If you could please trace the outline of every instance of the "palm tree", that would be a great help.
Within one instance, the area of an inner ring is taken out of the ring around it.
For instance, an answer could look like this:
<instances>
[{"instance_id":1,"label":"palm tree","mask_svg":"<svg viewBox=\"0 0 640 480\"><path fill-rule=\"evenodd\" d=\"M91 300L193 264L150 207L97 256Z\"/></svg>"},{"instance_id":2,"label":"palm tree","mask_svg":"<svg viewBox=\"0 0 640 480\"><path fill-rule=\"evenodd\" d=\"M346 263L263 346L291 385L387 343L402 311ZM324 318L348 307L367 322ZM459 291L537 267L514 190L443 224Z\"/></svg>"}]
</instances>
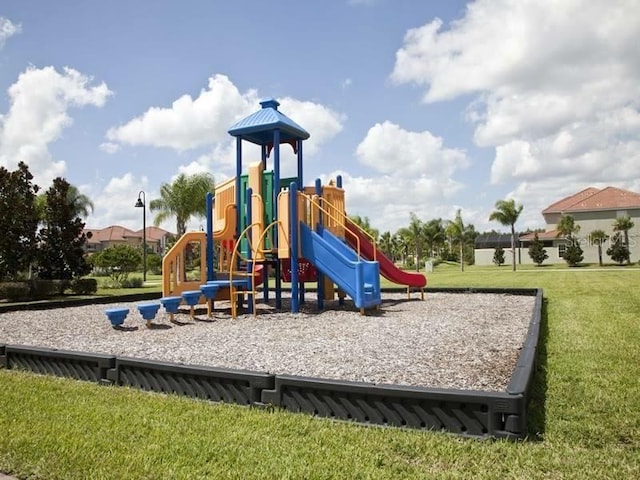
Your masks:
<instances>
[{"instance_id":1,"label":"palm tree","mask_svg":"<svg viewBox=\"0 0 640 480\"><path fill-rule=\"evenodd\" d=\"M208 192L213 192L215 187L214 178L208 173L200 173L188 176L183 173L179 175L171 184L163 183L160 189L160 198L152 200L149 204L150 212L157 212L153 222L157 226L170 217L176 216L176 229L179 237L186 232L186 225L192 216L201 217L206 216L206 206L205 197Z\"/></svg>"},{"instance_id":2,"label":"palm tree","mask_svg":"<svg viewBox=\"0 0 640 480\"><path fill-rule=\"evenodd\" d=\"M379 244L380 242L380 248L385 254L389 259L394 260L393 249L392 235L389 231L385 231L380 237Z\"/></svg>"},{"instance_id":3,"label":"palm tree","mask_svg":"<svg viewBox=\"0 0 640 480\"><path fill-rule=\"evenodd\" d=\"M350 220L373 238L376 243L378 242L379 232L378 230L374 228L370 225L370 221L368 217L361 217L358 215L353 216L349 216Z\"/></svg>"},{"instance_id":4,"label":"palm tree","mask_svg":"<svg viewBox=\"0 0 640 480\"><path fill-rule=\"evenodd\" d=\"M596 244L598 249L599 265L601 267L603 266L602 255L602 244L610 237L602 230L598 229L591 232L590 237L592 242Z\"/></svg>"},{"instance_id":5,"label":"palm tree","mask_svg":"<svg viewBox=\"0 0 640 480\"><path fill-rule=\"evenodd\" d=\"M417 272L420 268L420 261L424 244L423 229L423 222L419 219L415 213L411 212L410 215L410 223L405 232L408 241L413 249L415 257L415 266Z\"/></svg>"},{"instance_id":6,"label":"palm tree","mask_svg":"<svg viewBox=\"0 0 640 480\"><path fill-rule=\"evenodd\" d=\"M461 215L461 211L459 208L456 213L456 217L453 221L449 221L445 230L448 237L450 238L453 245L458 245L459 249L460 263L461 271L464 271L464 251L465 247L474 241L477 234L473 225L464 225Z\"/></svg>"},{"instance_id":7,"label":"palm tree","mask_svg":"<svg viewBox=\"0 0 640 480\"><path fill-rule=\"evenodd\" d=\"M624 236L625 246L629 249L629 238L628 231L636 225L634 223L628 215L617 217L613 224L613 228L615 232L622 232ZM627 258L627 264L630 264L630 258Z\"/></svg>"},{"instance_id":8,"label":"palm tree","mask_svg":"<svg viewBox=\"0 0 640 480\"><path fill-rule=\"evenodd\" d=\"M560 218L556 228L557 232L557 237L563 236L573 244L574 239L573 236L580 231L580 225L576 224L573 216L563 214Z\"/></svg>"},{"instance_id":9,"label":"palm tree","mask_svg":"<svg viewBox=\"0 0 640 480\"><path fill-rule=\"evenodd\" d=\"M427 253L430 257L434 257L434 250L436 245L440 244L444 241L445 237L444 229L442 223L442 219L438 218L439 219L433 219L424 224L423 229L423 233L425 244L427 248Z\"/></svg>"},{"instance_id":10,"label":"palm tree","mask_svg":"<svg viewBox=\"0 0 640 480\"><path fill-rule=\"evenodd\" d=\"M491 221L497 221L504 226L510 226L511 232L512 267L512 271L516 271L515 237L515 225L523 209L522 205L516 206L514 198L509 200L498 200L495 204L495 210L490 214L489 219Z\"/></svg>"},{"instance_id":11,"label":"palm tree","mask_svg":"<svg viewBox=\"0 0 640 480\"><path fill-rule=\"evenodd\" d=\"M88 196L79 192L78 188L73 185L69 185L67 196L67 203L71 208L71 212L74 217L87 218L94 210L94 204ZM36 209L38 213L38 218L43 219L45 214L47 198L46 192L38 195L35 200Z\"/></svg>"}]
</instances>

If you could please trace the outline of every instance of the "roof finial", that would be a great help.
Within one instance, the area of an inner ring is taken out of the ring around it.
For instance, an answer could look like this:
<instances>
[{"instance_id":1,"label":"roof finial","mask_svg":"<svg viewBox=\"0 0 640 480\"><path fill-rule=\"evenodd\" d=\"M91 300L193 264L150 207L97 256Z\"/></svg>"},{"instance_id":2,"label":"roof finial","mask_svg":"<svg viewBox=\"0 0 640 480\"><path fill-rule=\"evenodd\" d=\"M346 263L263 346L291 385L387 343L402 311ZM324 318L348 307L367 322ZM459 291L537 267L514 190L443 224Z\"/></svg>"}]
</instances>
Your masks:
<instances>
[{"instance_id":1,"label":"roof finial","mask_svg":"<svg viewBox=\"0 0 640 480\"><path fill-rule=\"evenodd\" d=\"M261 105L263 109L270 108L277 110L277 108L280 104L279 102L272 97L266 99L261 101L260 104Z\"/></svg>"}]
</instances>

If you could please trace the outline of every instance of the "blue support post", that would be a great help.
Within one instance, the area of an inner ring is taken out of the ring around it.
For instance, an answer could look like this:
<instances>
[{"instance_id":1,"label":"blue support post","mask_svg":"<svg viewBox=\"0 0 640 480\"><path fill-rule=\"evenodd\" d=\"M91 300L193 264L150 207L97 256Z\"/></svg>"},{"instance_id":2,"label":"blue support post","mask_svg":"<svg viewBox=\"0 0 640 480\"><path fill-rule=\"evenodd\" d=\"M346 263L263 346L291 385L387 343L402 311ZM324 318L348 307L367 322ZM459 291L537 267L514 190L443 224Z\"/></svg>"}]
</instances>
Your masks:
<instances>
[{"instance_id":1,"label":"blue support post","mask_svg":"<svg viewBox=\"0 0 640 480\"><path fill-rule=\"evenodd\" d=\"M297 139L297 176L298 180L297 181L298 189L301 190L303 189L303 156L302 151L303 147L303 143L301 139Z\"/></svg>"},{"instance_id":2,"label":"blue support post","mask_svg":"<svg viewBox=\"0 0 640 480\"><path fill-rule=\"evenodd\" d=\"M253 271L252 250L252 229L247 232L247 260L246 271L251 283L251 286L253 286L253 280L251 276ZM246 192L247 206L247 219L248 225L252 225L252 204L251 200L252 194L252 188L248 188ZM247 296L247 309L248 313L253 314L253 294L251 290Z\"/></svg>"},{"instance_id":3,"label":"blue support post","mask_svg":"<svg viewBox=\"0 0 640 480\"><path fill-rule=\"evenodd\" d=\"M241 184L242 162L242 150L241 137L236 137L236 167L235 190L236 212L236 231L235 240L237 240L242 230L242 225L241 221L242 215L241 208Z\"/></svg>"},{"instance_id":4,"label":"blue support post","mask_svg":"<svg viewBox=\"0 0 640 480\"><path fill-rule=\"evenodd\" d=\"M299 223L297 207L297 187L295 182L291 182L289 188L289 198L290 204L289 208L290 226L289 224L290 233L291 265L291 313L298 313L299 309L298 274L298 254L298 223Z\"/></svg>"},{"instance_id":5,"label":"blue support post","mask_svg":"<svg viewBox=\"0 0 640 480\"><path fill-rule=\"evenodd\" d=\"M277 127L273 133L274 168L274 184L272 190L273 195L272 199L273 209L273 221L278 220L278 210L277 199L280 189L280 131ZM281 267L280 262L277 262L275 267L276 299L276 308L278 309L282 308L282 290ZM276 228L273 232L273 247L277 252L278 244L278 229Z\"/></svg>"},{"instance_id":6,"label":"blue support post","mask_svg":"<svg viewBox=\"0 0 640 480\"><path fill-rule=\"evenodd\" d=\"M213 227L213 194L209 191L206 196L206 213L207 217L206 232L207 237L206 242L207 275L207 281L211 281L214 280L214 250Z\"/></svg>"},{"instance_id":7,"label":"blue support post","mask_svg":"<svg viewBox=\"0 0 640 480\"><path fill-rule=\"evenodd\" d=\"M324 275L317 271L317 297L318 309L321 310L324 308ZM317 196L321 198L322 194L322 186L321 181L318 177L315 182L315 192ZM317 225L311 226L318 232L323 225L323 213L319 210L318 216L318 220ZM320 199L319 204L322 205L322 201Z\"/></svg>"},{"instance_id":8,"label":"blue support post","mask_svg":"<svg viewBox=\"0 0 640 480\"><path fill-rule=\"evenodd\" d=\"M267 147L266 145L262 145L261 148L261 155L262 167L262 171L265 171L267 167Z\"/></svg>"}]
</instances>

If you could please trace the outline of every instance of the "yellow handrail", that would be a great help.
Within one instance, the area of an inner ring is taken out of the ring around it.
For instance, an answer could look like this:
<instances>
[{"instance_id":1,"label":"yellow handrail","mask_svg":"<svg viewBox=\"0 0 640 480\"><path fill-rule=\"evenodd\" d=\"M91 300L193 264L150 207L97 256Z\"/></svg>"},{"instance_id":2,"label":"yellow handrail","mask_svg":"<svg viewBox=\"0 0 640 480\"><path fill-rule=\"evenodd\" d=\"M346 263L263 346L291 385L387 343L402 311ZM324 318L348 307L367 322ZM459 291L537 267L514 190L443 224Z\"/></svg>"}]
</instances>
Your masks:
<instances>
[{"instance_id":1,"label":"yellow handrail","mask_svg":"<svg viewBox=\"0 0 640 480\"><path fill-rule=\"evenodd\" d=\"M345 213L341 212L331 204L327 203L337 211L339 218L333 215L316 201L313 199L322 198L316 195L312 197L301 192L298 192L302 197L307 199L310 203L330 218L337 222L342 221L346 218L348 218ZM345 230L352 234L356 241L357 251L358 257L362 257L361 251L360 240L357 234L345 225ZM358 226L356 224L356 227L367 235L372 240L373 250L373 260L377 261L377 248L375 239L369 234Z\"/></svg>"},{"instance_id":2,"label":"yellow handrail","mask_svg":"<svg viewBox=\"0 0 640 480\"><path fill-rule=\"evenodd\" d=\"M373 252L373 260L376 261L377 259L377 242L374 236L372 235L354 222L350 221L357 229L370 239L373 246L374 247ZM339 215L343 217L341 220L345 219L350 220L347 214L336 207L336 206L329 202L323 202L323 205L327 205L336 211ZM357 239L357 237L351 230L344 227L347 230Z\"/></svg>"},{"instance_id":3,"label":"yellow handrail","mask_svg":"<svg viewBox=\"0 0 640 480\"><path fill-rule=\"evenodd\" d=\"M248 262L256 263L256 256L258 252L265 253L269 251L264 249L254 248L251 239L247 233L257 225L263 224L261 222L256 222L247 226L241 233L235 244L231 258L230 273L230 291L232 318L237 318L237 306L234 298L237 294L236 289L233 284L234 274L242 276L251 276L251 290L254 316L257 316L256 305L256 292L255 277L256 275L254 270L249 274L246 272L234 271L232 267L235 265L238 259ZM282 222L276 220L267 226L263 231L258 240L257 245L261 245L270 229L278 225L283 233L286 234L283 229ZM242 255L239 248L243 237L247 238L248 245L252 253L252 260ZM263 280L268 282L268 279Z\"/></svg>"}]
</instances>

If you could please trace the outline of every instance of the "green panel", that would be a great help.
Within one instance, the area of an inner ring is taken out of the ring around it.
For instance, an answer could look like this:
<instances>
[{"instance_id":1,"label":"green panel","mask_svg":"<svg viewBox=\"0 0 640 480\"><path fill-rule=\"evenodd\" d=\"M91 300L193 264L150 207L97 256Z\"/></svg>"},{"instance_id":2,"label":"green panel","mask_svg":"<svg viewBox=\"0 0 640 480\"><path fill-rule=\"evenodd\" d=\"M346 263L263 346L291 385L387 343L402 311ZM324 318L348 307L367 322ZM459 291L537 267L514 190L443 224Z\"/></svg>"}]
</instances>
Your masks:
<instances>
[{"instance_id":1,"label":"green panel","mask_svg":"<svg viewBox=\"0 0 640 480\"><path fill-rule=\"evenodd\" d=\"M263 199L265 207L264 210L264 217L265 227L272 223L274 219L273 186L274 186L274 171L265 171L263 174ZM273 245L273 229L267 235L265 239L265 249L271 249Z\"/></svg>"}]
</instances>

